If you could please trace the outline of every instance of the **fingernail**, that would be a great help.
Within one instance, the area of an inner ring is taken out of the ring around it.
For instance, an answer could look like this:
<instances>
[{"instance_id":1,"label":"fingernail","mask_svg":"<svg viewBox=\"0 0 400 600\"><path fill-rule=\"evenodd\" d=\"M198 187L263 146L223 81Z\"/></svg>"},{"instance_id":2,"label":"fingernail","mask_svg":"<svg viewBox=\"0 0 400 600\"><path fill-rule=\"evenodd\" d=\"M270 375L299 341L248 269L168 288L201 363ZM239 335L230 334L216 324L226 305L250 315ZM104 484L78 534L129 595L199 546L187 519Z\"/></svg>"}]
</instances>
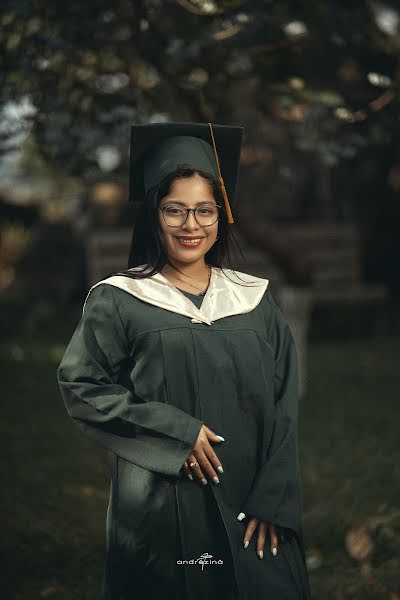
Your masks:
<instances>
[{"instance_id":1,"label":"fingernail","mask_svg":"<svg viewBox=\"0 0 400 600\"><path fill-rule=\"evenodd\" d=\"M272 553L275 557L277 553L277 549L275 546L272 550Z\"/></svg>"},{"instance_id":2,"label":"fingernail","mask_svg":"<svg viewBox=\"0 0 400 600\"><path fill-rule=\"evenodd\" d=\"M193 476L189 473L187 474L189 479L193 481Z\"/></svg>"},{"instance_id":3,"label":"fingernail","mask_svg":"<svg viewBox=\"0 0 400 600\"><path fill-rule=\"evenodd\" d=\"M246 549L248 547L249 543L249 542L247 539L244 544L244 548Z\"/></svg>"},{"instance_id":4,"label":"fingernail","mask_svg":"<svg viewBox=\"0 0 400 600\"><path fill-rule=\"evenodd\" d=\"M207 483L207 481L204 477L202 480L201 478L201 481L203 484L204 485L208 484Z\"/></svg>"},{"instance_id":5,"label":"fingernail","mask_svg":"<svg viewBox=\"0 0 400 600\"><path fill-rule=\"evenodd\" d=\"M241 521L246 517L245 513L242 512L241 511L237 517L237 520Z\"/></svg>"},{"instance_id":6,"label":"fingernail","mask_svg":"<svg viewBox=\"0 0 400 600\"><path fill-rule=\"evenodd\" d=\"M259 558L262 559L263 557L263 552L261 549L258 553Z\"/></svg>"},{"instance_id":7,"label":"fingernail","mask_svg":"<svg viewBox=\"0 0 400 600\"><path fill-rule=\"evenodd\" d=\"M221 441L225 441L225 440L222 436L218 435L216 437Z\"/></svg>"},{"instance_id":8,"label":"fingernail","mask_svg":"<svg viewBox=\"0 0 400 600\"><path fill-rule=\"evenodd\" d=\"M222 467L223 466L218 466L217 469L220 473L224 473L224 471Z\"/></svg>"},{"instance_id":9,"label":"fingernail","mask_svg":"<svg viewBox=\"0 0 400 600\"><path fill-rule=\"evenodd\" d=\"M216 475L214 478L213 476L213 480L216 484L220 484L218 483L220 482L218 477Z\"/></svg>"}]
</instances>

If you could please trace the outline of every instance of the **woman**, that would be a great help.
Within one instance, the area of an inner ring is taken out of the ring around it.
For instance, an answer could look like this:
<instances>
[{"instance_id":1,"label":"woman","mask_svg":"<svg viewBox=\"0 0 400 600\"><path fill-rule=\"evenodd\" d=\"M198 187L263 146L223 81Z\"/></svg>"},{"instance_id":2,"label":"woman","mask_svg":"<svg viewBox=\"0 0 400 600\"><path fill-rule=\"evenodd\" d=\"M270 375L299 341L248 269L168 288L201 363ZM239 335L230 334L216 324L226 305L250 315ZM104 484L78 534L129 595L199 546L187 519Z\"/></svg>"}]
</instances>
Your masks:
<instances>
[{"instance_id":1,"label":"woman","mask_svg":"<svg viewBox=\"0 0 400 600\"><path fill-rule=\"evenodd\" d=\"M227 196L234 197L243 129L239 127L182 123L132 127L130 199L142 201L140 216L135 228L127 271L111 275L90 287L81 318L58 368L59 385L69 414L85 433L109 451L111 482L107 519L107 554L103 595L106 600L129 600L142 597L153 600L209 600L220 598L235 600L292 600L310 597L301 528L302 501L297 442L297 363L295 346L288 324L271 296L267 280L225 268L233 219Z\"/></svg>"}]
</instances>

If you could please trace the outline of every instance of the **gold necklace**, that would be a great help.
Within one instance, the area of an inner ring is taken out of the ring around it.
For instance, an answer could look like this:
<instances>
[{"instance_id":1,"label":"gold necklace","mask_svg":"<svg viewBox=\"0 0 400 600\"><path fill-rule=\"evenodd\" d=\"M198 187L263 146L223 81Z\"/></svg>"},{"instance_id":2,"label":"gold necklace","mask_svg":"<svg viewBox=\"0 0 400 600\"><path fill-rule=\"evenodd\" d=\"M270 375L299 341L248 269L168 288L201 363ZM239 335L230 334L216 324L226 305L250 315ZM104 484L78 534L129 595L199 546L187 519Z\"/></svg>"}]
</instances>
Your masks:
<instances>
[{"instance_id":1,"label":"gold necklace","mask_svg":"<svg viewBox=\"0 0 400 600\"><path fill-rule=\"evenodd\" d=\"M168 274L171 275L169 276L188 284L189 286L193 287L198 290L201 289L175 275ZM198 295L202 294L206 294L205 293L209 285L211 276L211 268L212 267L208 266L209 270L209 273L207 286L206 290L202 290Z\"/></svg>"}]
</instances>

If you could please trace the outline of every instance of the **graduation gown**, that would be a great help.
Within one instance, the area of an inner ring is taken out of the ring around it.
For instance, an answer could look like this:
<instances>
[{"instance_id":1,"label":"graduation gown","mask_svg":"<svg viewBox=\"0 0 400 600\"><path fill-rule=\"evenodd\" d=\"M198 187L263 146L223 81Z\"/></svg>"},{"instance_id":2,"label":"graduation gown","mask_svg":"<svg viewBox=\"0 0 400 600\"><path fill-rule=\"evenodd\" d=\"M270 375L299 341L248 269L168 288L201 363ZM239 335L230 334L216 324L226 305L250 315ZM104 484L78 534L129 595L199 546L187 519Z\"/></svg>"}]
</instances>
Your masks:
<instances>
[{"instance_id":1,"label":"graduation gown","mask_svg":"<svg viewBox=\"0 0 400 600\"><path fill-rule=\"evenodd\" d=\"M275 303L268 288L268 280L212 266L209 288L199 308L160 273L142 280L116 274L94 284L88 292L80 319L57 370L59 386L69 415L83 432L108 451L111 481L106 523L106 560L103 584L103 600L132 600L141 596L153 600L194 600L224 598L228 600L289 600L310 598L301 526L302 498L298 450L298 378L296 349L288 323ZM203 423L226 440L212 445L224 469L219 485L190 480L181 468L193 449ZM257 528L247 549L242 544L249 517L253 516L277 525L280 533L278 553L272 556L268 534L262 560L256 555ZM242 522L236 519L241 511L248 516Z\"/></svg>"}]
</instances>

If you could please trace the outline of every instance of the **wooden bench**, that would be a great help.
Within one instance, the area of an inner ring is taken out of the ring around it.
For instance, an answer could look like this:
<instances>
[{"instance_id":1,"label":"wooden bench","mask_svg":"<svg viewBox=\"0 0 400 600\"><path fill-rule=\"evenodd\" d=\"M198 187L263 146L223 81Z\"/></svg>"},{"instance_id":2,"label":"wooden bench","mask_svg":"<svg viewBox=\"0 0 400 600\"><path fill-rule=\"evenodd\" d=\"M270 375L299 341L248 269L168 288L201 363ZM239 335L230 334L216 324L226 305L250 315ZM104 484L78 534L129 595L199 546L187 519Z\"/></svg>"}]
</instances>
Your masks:
<instances>
[{"instance_id":1,"label":"wooden bench","mask_svg":"<svg viewBox=\"0 0 400 600\"><path fill-rule=\"evenodd\" d=\"M314 306L323 305L348 304L386 304L389 295L386 285L363 282L363 267L362 263L363 249L363 241L361 233L354 227L343 225L285 225L282 229L282 234L292 246L293 252L300 251L304 256L311 274L313 300Z\"/></svg>"}]
</instances>

